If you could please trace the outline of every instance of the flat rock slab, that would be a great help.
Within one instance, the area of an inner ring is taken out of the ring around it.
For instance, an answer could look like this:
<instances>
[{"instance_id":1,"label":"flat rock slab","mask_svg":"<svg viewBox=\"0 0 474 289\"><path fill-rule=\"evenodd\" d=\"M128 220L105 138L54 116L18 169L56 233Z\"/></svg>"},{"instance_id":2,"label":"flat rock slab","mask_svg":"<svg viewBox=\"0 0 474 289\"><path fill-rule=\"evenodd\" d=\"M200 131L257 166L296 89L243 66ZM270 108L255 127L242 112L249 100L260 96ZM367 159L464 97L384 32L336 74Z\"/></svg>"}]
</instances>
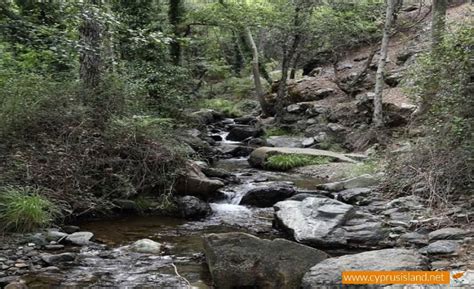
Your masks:
<instances>
[{"instance_id":1,"label":"flat rock slab","mask_svg":"<svg viewBox=\"0 0 474 289\"><path fill-rule=\"evenodd\" d=\"M273 153L274 154L295 154L317 156L323 156L330 157L342 162L356 163L357 161L343 154L330 151L314 149L306 148L275 147L261 147L254 150L250 155L248 161L251 166L259 168L263 167L264 164L269 154Z\"/></svg>"},{"instance_id":2,"label":"flat rock slab","mask_svg":"<svg viewBox=\"0 0 474 289\"><path fill-rule=\"evenodd\" d=\"M235 233L211 234L204 236L204 247L208 265L216 288L224 289L247 288L288 289L300 288L301 279L306 272L313 266L329 257L325 252L303 245L283 239L266 240L244 233L233 232Z\"/></svg>"},{"instance_id":3,"label":"flat rock slab","mask_svg":"<svg viewBox=\"0 0 474 289\"><path fill-rule=\"evenodd\" d=\"M302 289L308 289L325 288L321 285L328 284L336 285L342 283L341 276L343 271L402 271L425 270L427 269L425 258L414 250L400 249L385 249L383 250L370 251L352 255L347 255L339 257L326 259L313 267L304 276L302 283Z\"/></svg>"},{"instance_id":4,"label":"flat rock slab","mask_svg":"<svg viewBox=\"0 0 474 289\"><path fill-rule=\"evenodd\" d=\"M444 240L448 239L453 240L457 240L462 239L466 236L468 232L465 230L458 228L446 227L448 228L444 228L431 232L428 236L430 241Z\"/></svg>"}]
</instances>

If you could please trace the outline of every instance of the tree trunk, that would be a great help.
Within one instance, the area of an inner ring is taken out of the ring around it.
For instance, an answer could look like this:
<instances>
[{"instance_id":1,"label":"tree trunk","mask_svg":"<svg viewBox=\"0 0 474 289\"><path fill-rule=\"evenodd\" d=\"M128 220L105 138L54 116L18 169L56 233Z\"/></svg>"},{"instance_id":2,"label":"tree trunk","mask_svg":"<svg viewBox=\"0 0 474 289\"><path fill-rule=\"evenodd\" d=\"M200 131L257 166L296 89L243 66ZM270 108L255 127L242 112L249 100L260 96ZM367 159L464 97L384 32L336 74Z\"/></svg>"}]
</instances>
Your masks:
<instances>
[{"instance_id":1,"label":"tree trunk","mask_svg":"<svg viewBox=\"0 0 474 289\"><path fill-rule=\"evenodd\" d=\"M82 23L79 29L81 44L82 45L80 53L80 78L85 89L90 90L94 90L99 85L101 78L102 59L101 56L102 28L101 24L92 10L84 11L84 15Z\"/></svg>"},{"instance_id":2,"label":"tree trunk","mask_svg":"<svg viewBox=\"0 0 474 289\"><path fill-rule=\"evenodd\" d=\"M297 68L298 64L301 54L299 51L294 59L291 69L290 75L290 79L295 79L296 75Z\"/></svg>"},{"instance_id":3,"label":"tree trunk","mask_svg":"<svg viewBox=\"0 0 474 289\"><path fill-rule=\"evenodd\" d=\"M283 113L283 105L286 97L287 91L287 86L288 72L292 61L296 52L298 46L300 42L301 38L300 32L297 30L301 27L301 22L300 15L301 7L296 5L295 10L293 27L296 31L293 36L292 45L288 49L286 40L291 37L287 37L282 47L282 53L283 55L282 60L281 73L281 77L278 88L277 95L277 103L276 107L277 115ZM302 5L303 2L299 4Z\"/></svg>"},{"instance_id":4,"label":"tree trunk","mask_svg":"<svg viewBox=\"0 0 474 289\"><path fill-rule=\"evenodd\" d=\"M180 33L180 24L182 23L183 11L183 5L182 0L169 0L169 4L168 17L169 21L172 26L174 37L170 44L170 55L174 65L181 65L181 46L179 41Z\"/></svg>"},{"instance_id":5,"label":"tree trunk","mask_svg":"<svg viewBox=\"0 0 474 289\"><path fill-rule=\"evenodd\" d=\"M393 19L393 15L395 0L387 0L386 16L381 47L380 52L380 57L376 74L375 94L374 99L374 109L373 120L375 127L379 128L384 126L383 119L382 101L384 82L384 77L383 75L388 51L388 47L390 38L390 32L392 25Z\"/></svg>"},{"instance_id":6,"label":"tree trunk","mask_svg":"<svg viewBox=\"0 0 474 289\"><path fill-rule=\"evenodd\" d=\"M433 0L433 10L431 28L432 46L432 50L438 48L442 41L445 28L445 22L448 3L448 0Z\"/></svg>"},{"instance_id":7,"label":"tree trunk","mask_svg":"<svg viewBox=\"0 0 474 289\"><path fill-rule=\"evenodd\" d=\"M247 36L245 31L243 31L240 36L242 45L242 49L243 53L246 57L247 58L253 59L253 55L252 50L249 43L248 44ZM267 82L267 83L271 85L273 81L271 78L264 65L259 65L259 71L261 75Z\"/></svg>"},{"instance_id":8,"label":"tree trunk","mask_svg":"<svg viewBox=\"0 0 474 289\"><path fill-rule=\"evenodd\" d=\"M268 104L265 99L264 91L262 86L260 78L259 59L259 53L251 32L247 26L245 29L245 34L250 47L251 47L253 56L252 63L252 69L254 81L257 97L261 107L263 115L268 116L272 114L271 108Z\"/></svg>"},{"instance_id":9,"label":"tree trunk","mask_svg":"<svg viewBox=\"0 0 474 289\"><path fill-rule=\"evenodd\" d=\"M432 57L436 57L435 55L443 40L443 35L445 31L445 22L448 3L448 0L433 0L433 10L431 28L431 38L432 36L431 51ZM436 92L423 95L419 100L417 109L413 112L412 117L416 118L426 113L430 109L432 100L435 96Z\"/></svg>"}]
</instances>

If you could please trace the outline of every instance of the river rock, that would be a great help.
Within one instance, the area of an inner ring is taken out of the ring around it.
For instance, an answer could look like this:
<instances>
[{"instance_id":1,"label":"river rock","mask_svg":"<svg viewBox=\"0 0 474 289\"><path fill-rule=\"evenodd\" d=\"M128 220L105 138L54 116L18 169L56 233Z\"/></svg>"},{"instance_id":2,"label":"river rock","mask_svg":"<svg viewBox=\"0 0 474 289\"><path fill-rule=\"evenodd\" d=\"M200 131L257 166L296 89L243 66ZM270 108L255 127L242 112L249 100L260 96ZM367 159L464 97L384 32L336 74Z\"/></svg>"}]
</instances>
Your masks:
<instances>
[{"instance_id":1,"label":"river rock","mask_svg":"<svg viewBox=\"0 0 474 289\"><path fill-rule=\"evenodd\" d=\"M338 198L344 202L350 204L356 204L360 205L372 192L373 190L369 188L352 188L354 189L349 189L341 191L337 193Z\"/></svg>"},{"instance_id":2,"label":"river rock","mask_svg":"<svg viewBox=\"0 0 474 289\"><path fill-rule=\"evenodd\" d=\"M253 116L241 116L243 117L236 118L234 119L235 123L239 124L248 125L252 125L256 123L257 122L257 118Z\"/></svg>"},{"instance_id":3,"label":"river rock","mask_svg":"<svg viewBox=\"0 0 474 289\"><path fill-rule=\"evenodd\" d=\"M347 241L344 237L344 231L340 228L344 223L354 212L354 207L332 199L320 197L305 198L301 201L283 201L275 204L275 216L277 224L288 231L292 232L294 239L298 242L314 245L331 244L337 245L346 244Z\"/></svg>"},{"instance_id":4,"label":"river rock","mask_svg":"<svg viewBox=\"0 0 474 289\"><path fill-rule=\"evenodd\" d=\"M423 246L428 244L428 239L427 235L418 233L416 232L409 232L411 233L406 233L401 235L398 240L398 243L403 245L404 244L410 244L418 246Z\"/></svg>"},{"instance_id":5,"label":"river rock","mask_svg":"<svg viewBox=\"0 0 474 289\"><path fill-rule=\"evenodd\" d=\"M180 195L188 195L195 196L201 199L207 200L215 196L218 190L225 185L222 181L210 179L202 172L199 166L191 162L187 163L187 170L185 174L178 178L175 187L176 192Z\"/></svg>"},{"instance_id":6,"label":"river rock","mask_svg":"<svg viewBox=\"0 0 474 289\"><path fill-rule=\"evenodd\" d=\"M336 192L345 190L349 189L370 187L379 184L381 177L378 175L365 174L360 176L348 179L342 181L324 184L318 186L319 189L330 191L336 191Z\"/></svg>"},{"instance_id":7,"label":"river rock","mask_svg":"<svg viewBox=\"0 0 474 289\"><path fill-rule=\"evenodd\" d=\"M322 286L326 284L331 284L336 285L342 282L341 278L342 272L347 271L402 271L425 270L427 269L424 257L415 251L406 249L384 249L382 250L370 251L352 255L347 255L339 257L331 258L325 260L312 267L303 277L302 284L302 289L312 289L323 288Z\"/></svg>"},{"instance_id":8,"label":"river rock","mask_svg":"<svg viewBox=\"0 0 474 289\"><path fill-rule=\"evenodd\" d=\"M62 253L60 254L41 254L40 257L43 261L49 265L56 265L59 263L73 261L75 260L76 256L74 253Z\"/></svg>"},{"instance_id":9,"label":"river rock","mask_svg":"<svg viewBox=\"0 0 474 289\"><path fill-rule=\"evenodd\" d=\"M295 240L302 243L314 246L329 247L375 247L383 245L387 235L387 231L383 227L382 222L379 217L363 211L359 210L352 206L333 199L319 196L305 197L300 201L288 200L277 203L274 207L275 211L275 220L274 225L278 228L292 235Z\"/></svg>"},{"instance_id":10,"label":"river rock","mask_svg":"<svg viewBox=\"0 0 474 289\"><path fill-rule=\"evenodd\" d=\"M267 142L270 146L277 147L302 148L303 146L302 142L306 139L304 137L290 136L272 136L268 138L267 137Z\"/></svg>"},{"instance_id":11,"label":"river rock","mask_svg":"<svg viewBox=\"0 0 474 289\"><path fill-rule=\"evenodd\" d=\"M262 129L253 127L254 126L234 126L230 131L226 139L232 141L242 141L250 137L258 137L262 135L264 133Z\"/></svg>"},{"instance_id":12,"label":"river rock","mask_svg":"<svg viewBox=\"0 0 474 289\"><path fill-rule=\"evenodd\" d=\"M420 253L430 255L449 255L457 253L459 251L460 247L459 243L453 240L440 240L430 244L427 246L420 249Z\"/></svg>"},{"instance_id":13,"label":"river rock","mask_svg":"<svg viewBox=\"0 0 474 289\"><path fill-rule=\"evenodd\" d=\"M58 241L67 237L68 235L67 233L61 232L56 229L50 229L45 232L46 240L51 241Z\"/></svg>"},{"instance_id":14,"label":"river rock","mask_svg":"<svg viewBox=\"0 0 474 289\"><path fill-rule=\"evenodd\" d=\"M222 119L224 117L220 113L211 109L202 109L200 110L192 113L191 116L192 118L196 119L197 122L203 124L210 124L217 121Z\"/></svg>"},{"instance_id":15,"label":"river rock","mask_svg":"<svg viewBox=\"0 0 474 289\"><path fill-rule=\"evenodd\" d=\"M76 245L82 246L87 245L90 243L92 238L93 238L94 234L90 232L82 231L84 232L76 232L71 234L67 236L65 240Z\"/></svg>"},{"instance_id":16,"label":"river rock","mask_svg":"<svg viewBox=\"0 0 474 289\"><path fill-rule=\"evenodd\" d=\"M149 239L142 239L135 242L129 246L129 250L133 251L134 252L148 254L159 254L161 253L162 245L159 243Z\"/></svg>"},{"instance_id":17,"label":"river rock","mask_svg":"<svg viewBox=\"0 0 474 289\"><path fill-rule=\"evenodd\" d=\"M316 249L283 239L265 240L248 234L235 232L235 233L211 234L204 236L204 249L211 274L216 288L224 289L245 288L290 289L299 288L303 274L310 268L328 257L326 253Z\"/></svg>"},{"instance_id":18,"label":"river rock","mask_svg":"<svg viewBox=\"0 0 474 289\"><path fill-rule=\"evenodd\" d=\"M285 183L277 183L264 187L260 187L252 189L245 194L242 199L240 203L242 205L247 205L259 207L271 207L276 203L291 197L297 192L294 187Z\"/></svg>"},{"instance_id":19,"label":"river rock","mask_svg":"<svg viewBox=\"0 0 474 289\"><path fill-rule=\"evenodd\" d=\"M468 233L464 230L459 228L455 228L449 227L447 228L443 228L429 233L428 237L430 241L444 240L448 239L452 240L456 240L463 239L467 234Z\"/></svg>"},{"instance_id":20,"label":"river rock","mask_svg":"<svg viewBox=\"0 0 474 289\"><path fill-rule=\"evenodd\" d=\"M198 219L203 218L211 214L212 211L210 205L196 197L192 196L185 196L180 198L179 198L177 202L180 213L183 218L190 219Z\"/></svg>"}]
</instances>

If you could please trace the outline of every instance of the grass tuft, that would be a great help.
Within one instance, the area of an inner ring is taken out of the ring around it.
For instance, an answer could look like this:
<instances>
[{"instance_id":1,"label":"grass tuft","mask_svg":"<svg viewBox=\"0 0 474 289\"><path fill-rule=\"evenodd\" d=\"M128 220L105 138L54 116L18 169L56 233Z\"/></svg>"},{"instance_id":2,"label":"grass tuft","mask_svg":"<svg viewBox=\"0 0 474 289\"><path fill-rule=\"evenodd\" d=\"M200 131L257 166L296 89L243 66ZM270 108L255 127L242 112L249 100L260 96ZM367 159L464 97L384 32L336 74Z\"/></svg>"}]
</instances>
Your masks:
<instances>
[{"instance_id":1,"label":"grass tuft","mask_svg":"<svg viewBox=\"0 0 474 289\"><path fill-rule=\"evenodd\" d=\"M50 225L60 214L59 210L56 205L47 199L40 195L38 190L28 187L4 187L0 189L0 227L3 230L22 232L27 232Z\"/></svg>"},{"instance_id":2,"label":"grass tuft","mask_svg":"<svg viewBox=\"0 0 474 289\"><path fill-rule=\"evenodd\" d=\"M332 161L332 158L323 156L315 156L296 154L279 154L268 157L264 165L265 170L266 169L280 171L287 171L293 168L311 165L317 165L326 164Z\"/></svg>"}]
</instances>

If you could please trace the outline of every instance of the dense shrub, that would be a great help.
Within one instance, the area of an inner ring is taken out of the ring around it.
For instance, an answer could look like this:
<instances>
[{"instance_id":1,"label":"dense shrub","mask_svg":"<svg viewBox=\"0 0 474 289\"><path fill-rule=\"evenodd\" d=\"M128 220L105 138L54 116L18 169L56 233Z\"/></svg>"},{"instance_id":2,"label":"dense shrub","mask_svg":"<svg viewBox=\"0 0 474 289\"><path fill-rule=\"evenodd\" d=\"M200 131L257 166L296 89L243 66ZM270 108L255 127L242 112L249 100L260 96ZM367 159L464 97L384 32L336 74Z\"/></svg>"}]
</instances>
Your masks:
<instances>
[{"instance_id":1,"label":"dense shrub","mask_svg":"<svg viewBox=\"0 0 474 289\"><path fill-rule=\"evenodd\" d=\"M474 91L472 62L474 42L474 28L461 26L452 35L447 35L441 47L434 51L418 57L417 63L413 68L409 78L412 83L410 91L412 95L430 104L428 112L416 121L424 125L424 137L416 141L411 152L396 156L392 159L388 176L387 185L391 192L396 194L415 193L427 198L435 205L447 205L451 199L459 197L463 193L471 193L473 189L474 163L473 159L474 151L474 100L472 96Z\"/></svg>"}]
</instances>

